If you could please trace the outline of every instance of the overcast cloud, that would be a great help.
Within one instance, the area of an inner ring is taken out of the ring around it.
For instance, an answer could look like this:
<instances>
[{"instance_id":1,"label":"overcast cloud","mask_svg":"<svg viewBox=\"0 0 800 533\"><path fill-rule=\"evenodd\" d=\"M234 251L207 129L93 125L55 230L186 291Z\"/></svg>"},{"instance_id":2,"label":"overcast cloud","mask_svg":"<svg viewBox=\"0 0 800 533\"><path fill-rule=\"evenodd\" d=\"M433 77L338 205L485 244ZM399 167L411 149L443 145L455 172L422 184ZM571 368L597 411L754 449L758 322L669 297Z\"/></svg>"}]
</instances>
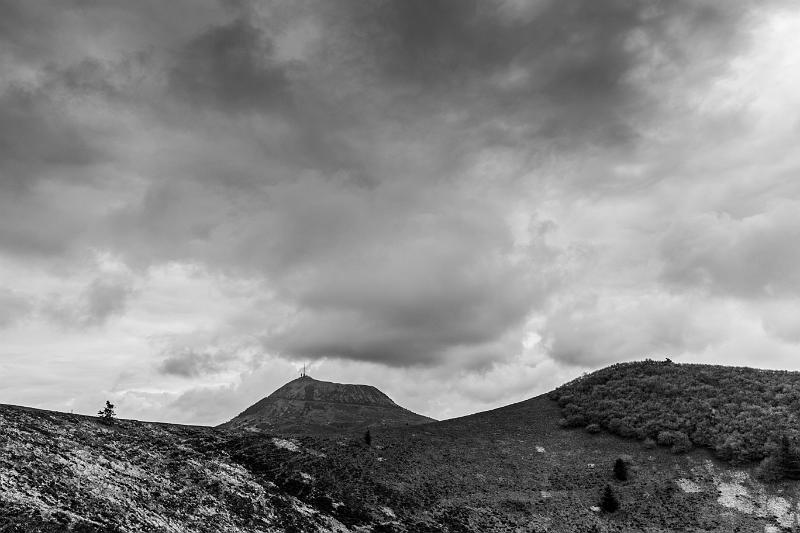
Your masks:
<instances>
[{"instance_id":1,"label":"overcast cloud","mask_svg":"<svg viewBox=\"0 0 800 533\"><path fill-rule=\"evenodd\" d=\"M800 179L800 9L790 1L531 0L332 2L0 0L0 392L0 402L92 413L108 398L118 403L120 415L178 422L220 423L293 377L304 362L318 379L375 384L404 406L439 419L483 410L540 394L581 373L614 362L648 357L800 370Z\"/></svg>"}]
</instances>

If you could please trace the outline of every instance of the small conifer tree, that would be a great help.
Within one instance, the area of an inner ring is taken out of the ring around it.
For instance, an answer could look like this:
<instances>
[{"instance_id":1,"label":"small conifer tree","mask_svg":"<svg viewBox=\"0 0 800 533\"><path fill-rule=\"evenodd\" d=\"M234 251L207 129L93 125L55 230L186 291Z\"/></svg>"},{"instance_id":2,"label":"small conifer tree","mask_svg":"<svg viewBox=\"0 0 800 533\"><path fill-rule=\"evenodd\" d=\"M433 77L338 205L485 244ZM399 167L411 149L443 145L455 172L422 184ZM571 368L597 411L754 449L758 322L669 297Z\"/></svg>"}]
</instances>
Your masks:
<instances>
[{"instance_id":1,"label":"small conifer tree","mask_svg":"<svg viewBox=\"0 0 800 533\"><path fill-rule=\"evenodd\" d=\"M106 403L105 408L97 412L101 422L109 425L113 424L116 416L114 405L107 400Z\"/></svg>"},{"instance_id":2,"label":"small conifer tree","mask_svg":"<svg viewBox=\"0 0 800 533\"><path fill-rule=\"evenodd\" d=\"M613 513L619 509L619 502L614 493L610 485L606 485L600 503L600 507L602 511L609 513Z\"/></svg>"},{"instance_id":3,"label":"small conifer tree","mask_svg":"<svg viewBox=\"0 0 800 533\"><path fill-rule=\"evenodd\" d=\"M372 438L371 434L369 429L368 428L364 434L364 442L368 445L366 446L371 446Z\"/></svg>"},{"instance_id":4,"label":"small conifer tree","mask_svg":"<svg viewBox=\"0 0 800 533\"><path fill-rule=\"evenodd\" d=\"M628 473L627 466L625 462L622 458L618 458L615 463L613 469L614 475L617 480L624 481L628 480Z\"/></svg>"}]
</instances>

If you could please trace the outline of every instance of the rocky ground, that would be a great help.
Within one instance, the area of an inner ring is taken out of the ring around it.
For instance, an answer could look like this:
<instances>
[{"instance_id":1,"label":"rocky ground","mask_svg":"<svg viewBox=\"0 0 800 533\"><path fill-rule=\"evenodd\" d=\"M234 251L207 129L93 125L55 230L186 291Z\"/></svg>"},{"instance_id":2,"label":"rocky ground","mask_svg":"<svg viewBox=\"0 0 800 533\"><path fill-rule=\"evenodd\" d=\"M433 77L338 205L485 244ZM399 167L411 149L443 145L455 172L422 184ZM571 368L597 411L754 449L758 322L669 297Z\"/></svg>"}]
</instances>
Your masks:
<instances>
[{"instance_id":1,"label":"rocky ground","mask_svg":"<svg viewBox=\"0 0 800 533\"><path fill-rule=\"evenodd\" d=\"M203 531L216 532L351 531L332 516L294 497L232 460L221 445L220 435L211 429L161 424L151 424L125 420L106 427L93 418L0 405L0 531L163 531L176 532Z\"/></svg>"}]
</instances>

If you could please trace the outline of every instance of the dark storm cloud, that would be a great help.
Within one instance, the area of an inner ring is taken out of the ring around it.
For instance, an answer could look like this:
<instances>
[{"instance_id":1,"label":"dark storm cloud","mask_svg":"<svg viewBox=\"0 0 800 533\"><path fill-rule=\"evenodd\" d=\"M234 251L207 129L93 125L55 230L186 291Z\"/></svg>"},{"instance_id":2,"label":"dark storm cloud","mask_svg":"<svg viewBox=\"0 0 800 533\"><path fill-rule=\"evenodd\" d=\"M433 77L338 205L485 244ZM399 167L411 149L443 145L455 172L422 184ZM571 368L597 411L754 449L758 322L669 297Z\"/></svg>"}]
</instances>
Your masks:
<instances>
[{"instance_id":1,"label":"dark storm cloud","mask_svg":"<svg viewBox=\"0 0 800 533\"><path fill-rule=\"evenodd\" d=\"M187 349L183 349L168 355L161 363L157 369L164 374L185 377L196 377L220 371L225 368L228 361L230 361L231 357L227 357L223 354L207 352L199 352Z\"/></svg>"},{"instance_id":2,"label":"dark storm cloud","mask_svg":"<svg viewBox=\"0 0 800 533\"><path fill-rule=\"evenodd\" d=\"M225 165L209 163L226 149L204 141L196 147L199 159L178 173L152 182L146 196L113 215L111 236L130 257L150 262L182 260L265 277L287 312L286 318L261 333L265 348L303 359L337 357L399 365L432 363L467 349L483 350L487 361L498 357L497 343L535 310L543 308L558 276L557 253L534 236L535 245L520 251L513 242L504 211L515 196L515 171L502 168L493 178L500 183L483 198L473 199L485 178L474 173L475 156L483 151L513 148L524 172L532 172L542 151L588 144L610 147L632 147L640 128L660 105L633 75L642 67L669 72L685 63L693 34L703 28L719 52L735 43L742 6L726 10L702 3L544 1L529 5L431 1L324 4L312 13L296 11L315 22L318 32L299 35L310 42L303 57L279 61L282 35L248 9L230 21L205 28L177 49L168 78L172 98L229 115L231 121L187 118L189 127L219 129L214 136L238 150L248 142L260 147ZM657 67L646 64L654 48L664 56ZM555 344L555 357L578 359L584 356L562 356L563 344ZM597 182L611 174L596 173Z\"/></svg>"},{"instance_id":3,"label":"dark storm cloud","mask_svg":"<svg viewBox=\"0 0 800 533\"><path fill-rule=\"evenodd\" d=\"M277 64L272 56L273 46L268 36L242 17L228 24L212 27L187 44L176 59L176 63L169 77L170 85L178 98L185 99L193 104L237 112L266 112L286 109L291 103L289 82L282 66Z\"/></svg>"},{"instance_id":4,"label":"dark storm cloud","mask_svg":"<svg viewBox=\"0 0 800 533\"><path fill-rule=\"evenodd\" d=\"M52 295L39 305L39 312L59 324L71 328L94 328L102 326L112 318L123 314L130 298L134 293L129 280L122 277L99 277L89 283L77 295Z\"/></svg>"},{"instance_id":5,"label":"dark storm cloud","mask_svg":"<svg viewBox=\"0 0 800 533\"><path fill-rule=\"evenodd\" d=\"M0 97L0 188L21 189L51 169L61 167L74 167L86 165L101 155L93 146L83 130L66 116L60 103L38 90L16 86L8 89Z\"/></svg>"},{"instance_id":6,"label":"dark storm cloud","mask_svg":"<svg viewBox=\"0 0 800 533\"><path fill-rule=\"evenodd\" d=\"M2 26L14 81L0 87L0 184L14 193L0 198L0 246L3 253L59 254L77 247L87 254L105 250L145 279L162 266L180 262L227 283L245 279L256 288L242 336L259 339L266 350L299 360L333 357L398 366L463 361L466 368L483 368L518 353L526 322L537 313L552 358L572 364L593 363L652 350L703 346L704 339L679 302L655 298L633 306L605 296L596 301L550 300L555 291L586 291L569 259L618 209L614 205L571 227L569 202L588 208L603 193L649 187L665 177L642 171L620 171L644 144L661 142L651 123L665 120L690 84L703 88L746 41L747 17L754 3L558 0L503 2L415 0L411 1L294 3L233 2L217 5L176 2L74 2L61 10L13 1ZM765 251L755 245L789 223L731 230L742 235L739 245L711 233L697 246L680 220L668 236L656 235L663 248L664 270L657 282L682 287L710 284L721 294L766 290L769 279L786 278L782 288L795 282L787 268L796 258L787 251L774 269L732 272L703 250L721 250L732 264ZM71 305L71 324L98 326L124 313L131 300L128 282L91 283ZM172 353L156 364L164 374L195 377L221 371L229 362L202 348ZM597 244L598 280L616 279L627 267L604 256L630 233L619 232ZM535 230L540 210L553 218L550 233ZM650 319L671 325L663 333L643 326ZM661 162L664 175L681 167L673 160ZM632 324L615 330L613 317Z\"/></svg>"},{"instance_id":7,"label":"dark storm cloud","mask_svg":"<svg viewBox=\"0 0 800 533\"><path fill-rule=\"evenodd\" d=\"M662 278L669 284L680 287L693 287L723 295L735 295L746 298L781 297L798 296L800 289L800 246L800 220L797 203L789 203L770 211L737 218L725 213L707 213L674 225L661 242L661 252L664 263Z\"/></svg>"},{"instance_id":8,"label":"dark storm cloud","mask_svg":"<svg viewBox=\"0 0 800 533\"><path fill-rule=\"evenodd\" d=\"M649 98L630 79L655 50L664 55L663 68L686 62L697 33L702 32L721 54L740 36L744 3L721 6L706 2L634 2L622 0L591 2L581 0L520 2L440 1L415 0L407 2L349 3L349 9L343 11L340 5L326 4L339 39L326 53L345 61L368 78L373 78L394 96L398 111L388 110L387 117L405 118L399 113L457 111L468 116L464 123L466 137L478 126L481 145L491 142L518 144L532 140L569 145L588 142L609 145L625 144L637 136L637 121L661 103ZM648 44L637 47L637 37ZM675 27L684 30L676 36Z\"/></svg>"},{"instance_id":9,"label":"dark storm cloud","mask_svg":"<svg viewBox=\"0 0 800 533\"><path fill-rule=\"evenodd\" d=\"M377 361L392 365L428 364L458 352L463 347L484 347L486 359L499 355L491 346L506 332L518 326L538 297L524 265L505 264L499 256L485 264L476 254L455 250L455 242L440 242L437 248L452 247L444 250L404 245L402 254L385 251L386 258L380 260L372 258L363 266L344 261L340 270L322 270L314 273L315 283L301 288L306 292L298 298L298 311L294 318L263 341L268 348L306 358L338 357L348 359ZM416 257L399 257L407 253L429 254L422 261ZM486 246L479 249L484 254L498 252Z\"/></svg>"},{"instance_id":10,"label":"dark storm cloud","mask_svg":"<svg viewBox=\"0 0 800 533\"><path fill-rule=\"evenodd\" d=\"M43 190L38 186L48 181L58 186L83 183L91 178L87 168L108 159L94 133L89 131L73 117L66 95L52 94L41 87L29 87L13 84L0 93L0 249L24 255L45 257L59 255L71 249L74 242L79 239L87 224L86 214L67 202L54 191Z\"/></svg>"}]
</instances>

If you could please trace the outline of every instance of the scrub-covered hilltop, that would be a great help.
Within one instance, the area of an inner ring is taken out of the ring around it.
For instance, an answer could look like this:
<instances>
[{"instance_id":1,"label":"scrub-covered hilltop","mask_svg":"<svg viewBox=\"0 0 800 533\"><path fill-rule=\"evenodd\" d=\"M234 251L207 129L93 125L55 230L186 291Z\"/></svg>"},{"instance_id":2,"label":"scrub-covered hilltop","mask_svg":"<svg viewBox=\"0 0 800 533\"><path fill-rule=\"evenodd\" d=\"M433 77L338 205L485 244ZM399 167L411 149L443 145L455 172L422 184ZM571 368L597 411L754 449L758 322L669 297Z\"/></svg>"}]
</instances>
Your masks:
<instances>
[{"instance_id":1,"label":"scrub-covered hilltop","mask_svg":"<svg viewBox=\"0 0 800 533\"><path fill-rule=\"evenodd\" d=\"M800 437L800 373L737 367L685 364L648 361L617 364L579 378L556 389L550 396L562 406L563 424L569 427L585 427L591 432L603 429L620 436L671 446L676 453L686 451L693 446L712 449L718 458L737 464L768 459L765 467L781 466L770 463L781 462L787 471L778 476L794 477L800 473L792 471L797 442ZM768 478L775 473L764 472Z\"/></svg>"}]
</instances>

